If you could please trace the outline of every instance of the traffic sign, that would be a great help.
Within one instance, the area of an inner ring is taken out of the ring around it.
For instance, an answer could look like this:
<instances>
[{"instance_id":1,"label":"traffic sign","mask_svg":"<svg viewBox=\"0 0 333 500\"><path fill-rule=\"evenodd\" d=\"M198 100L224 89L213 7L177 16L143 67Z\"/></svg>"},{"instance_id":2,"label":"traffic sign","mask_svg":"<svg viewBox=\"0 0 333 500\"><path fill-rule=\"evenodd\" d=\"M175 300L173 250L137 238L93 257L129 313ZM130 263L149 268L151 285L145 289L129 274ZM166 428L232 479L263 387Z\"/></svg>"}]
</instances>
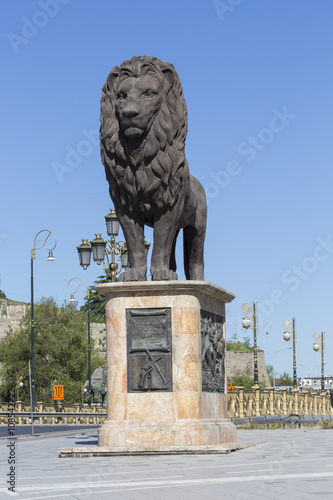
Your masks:
<instances>
[{"instance_id":1,"label":"traffic sign","mask_svg":"<svg viewBox=\"0 0 333 500\"><path fill-rule=\"evenodd\" d=\"M64 386L62 385L54 385L54 400L63 400L64 398Z\"/></svg>"}]
</instances>

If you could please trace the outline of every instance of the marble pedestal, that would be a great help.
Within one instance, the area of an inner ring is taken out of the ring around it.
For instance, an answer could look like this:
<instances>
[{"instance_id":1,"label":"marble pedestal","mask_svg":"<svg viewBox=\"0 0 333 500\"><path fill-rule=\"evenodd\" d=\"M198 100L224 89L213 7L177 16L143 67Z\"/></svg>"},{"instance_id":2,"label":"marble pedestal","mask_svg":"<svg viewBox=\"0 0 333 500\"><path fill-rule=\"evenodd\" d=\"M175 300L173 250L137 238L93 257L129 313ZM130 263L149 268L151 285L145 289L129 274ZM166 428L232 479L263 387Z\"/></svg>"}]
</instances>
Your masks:
<instances>
[{"instance_id":1,"label":"marble pedestal","mask_svg":"<svg viewBox=\"0 0 333 500\"><path fill-rule=\"evenodd\" d=\"M227 417L227 399L225 375L220 392L206 392L202 386L202 341L201 337L202 311L223 318L223 335L225 341L225 304L236 297L231 293L210 283L198 281L173 281L169 282L138 282L103 284L95 286L97 292L105 296L106 304L107 385L108 389L108 417L99 430L98 446L105 451L122 452L168 451L215 450L237 441L236 428ZM172 356L172 389L168 392L130 392L128 385L128 364L126 310L141 309L170 308L171 314Z\"/></svg>"}]
</instances>

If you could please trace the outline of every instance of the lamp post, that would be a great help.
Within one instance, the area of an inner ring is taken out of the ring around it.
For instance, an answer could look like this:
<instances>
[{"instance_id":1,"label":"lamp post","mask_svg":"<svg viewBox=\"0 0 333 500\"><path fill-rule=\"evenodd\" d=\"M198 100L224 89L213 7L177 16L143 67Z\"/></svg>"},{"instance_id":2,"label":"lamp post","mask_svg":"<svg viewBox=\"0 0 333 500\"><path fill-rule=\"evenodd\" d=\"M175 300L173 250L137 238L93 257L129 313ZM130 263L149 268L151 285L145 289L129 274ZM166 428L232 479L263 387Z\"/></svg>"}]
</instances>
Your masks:
<instances>
[{"instance_id":1,"label":"lamp post","mask_svg":"<svg viewBox=\"0 0 333 500\"><path fill-rule=\"evenodd\" d=\"M88 318L88 371L89 389L88 400L89 408L91 405L91 347L90 324L90 308L88 303L88 310L87 314ZM89 301L89 290L87 289L85 281L82 278L76 277L70 280L67 285L67 292L71 294L70 302L76 302L74 295L78 290L80 286L74 280L79 280L83 282L85 289L85 298ZM75 287L75 292L69 292L69 284L73 284Z\"/></svg>"},{"instance_id":2,"label":"lamp post","mask_svg":"<svg viewBox=\"0 0 333 500\"><path fill-rule=\"evenodd\" d=\"M296 325L296 319L292 317L292 322L288 319L283 322L283 325L286 331L284 333L283 337L285 341L289 341L292 337L293 347L293 386L295 390L297 388L297 384L296 353L297 332Z\"/></svg>"},{"instance_id":3,"label":"lamp post","mask_svg":"<svg viewBox=\"0 0 333 500\"><path fill-rule=\"evenodd\" d=\"M243 318L242 323L243 328L247 329L249 328L253 329L254 353L254 385L258 386L258 360L257 337L257 333L266 326L266 336L269 336L269 332L271 328L271 326L269 322L265 320L258 322L258 316L257 311L258 307L257 302L253 302L253 307L247 303L243 304L241 310L246 316ZM249 313L250 317L247 316Z\"/></svg>"},{"instance_id":4,"label":"lamp post","mask_svg":"<svg viewBox=\"0 0 333 500\"><path fill-rule=\"evenodd\" d=\"M318 333L313 334L313 338L315 341L313 345L313 349L317 352L321 352L321 394L324 395L325 391L324 369L324 365L325 339L325 334L322 330L321 335Z\"/></svg>"},{"instance_id":5,"label":"lamp post","mask_svg":"<svg viewBox=\"0 0 333 500\"><path fill-rule=\"evenodd\" d=\"M128 259L127 245L125 241L116 242L115 238L118 236L119 228L119 221L115 211L115 209L111 209L110 214L106 215L105 218L107 231L110 241L106 241L101 237L101 233L95 233L96 238L89 243L87 239L82 239L82 243L77 247L80 263L85 271L90 264L91 254L93 254L93 260L99 265L103 262L106 274L110 277L112 282L116 282L118 276L123 269L131 268ZM150 244L145 242L146 257L148 254Z\"/></svg>"},{"instance_id":6,"label":"lamp post","mask_svg":"<svg viewBox=\"0 0 333 500\"><path fill-rule=\"evenodd\" d=\"M292 347L287 347L289 348L280 349L276 351L272 352L266 349L265 350L270 353L272 357L273 375L273 385L275 389L275 377L274 362L274 358L276 353L287 350L292 349Z\"/></svg>"},{"instance_id":7,"label":"lamp post","mask_svg":"<svg viewBox=\"0 0 333 500\"><path fill-rule=\"evenodd\" d=\"M31 252L31 412L33 416L35 409L35 398L34 363L34 283L33 266L33 262L36 257L36 250L40 249L44 247L49 253L46 261L54 261L53 251L56 246L56 238L53 232L47 229L43 229L35 236L33 249L32 247ZM47 245L48 238L52 235L54 239L54 244L50 249ZM38 236L44 232L48 233L45 239L37 240ZM39 247L35 246L39 243L43 243Z\"/></svg>"}]
</instances>

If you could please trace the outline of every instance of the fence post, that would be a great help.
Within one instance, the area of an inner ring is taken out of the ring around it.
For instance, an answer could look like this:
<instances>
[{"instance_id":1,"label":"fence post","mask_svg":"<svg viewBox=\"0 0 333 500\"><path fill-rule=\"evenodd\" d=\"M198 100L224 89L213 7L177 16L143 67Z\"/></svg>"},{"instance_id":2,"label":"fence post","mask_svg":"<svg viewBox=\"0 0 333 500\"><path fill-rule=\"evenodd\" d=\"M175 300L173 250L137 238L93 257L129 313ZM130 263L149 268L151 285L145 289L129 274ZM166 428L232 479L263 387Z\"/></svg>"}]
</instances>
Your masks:
<instances>
[{"instance_id":1,"label":"fence post","mask_svg":"<svg viewBox=\"0 0 333 500\"><path fill-rule=\"evenodd\" d=\"M317 393L314 393L313 396L313 415L318 415L318 406Z\"/></svg>"},{"instance_id":2,"label":"fence post","mask_svg":"<svg viewBox=\"0 0 333 500\"><path fill-rule=\"evenodd\" d=\"M323 394L323 402L324 406L323 411L324 411L323 415L328 415L330 414L329 409L329 400L327 396L325 395L327 394Z\"/></svg>"},{"instance_id":3,"label":"fence post","mask_svg":"<svg viewBox=\"0 0 333 500\"><path fill-rule=\"evenodd\" d=\"M281 413L284 414L288 414L287 405L287 389L285 388L281 388L280 390L282 394L282 406Z\"/></svg>"},{"instance_id":4,"label":"fence post","mask_svg":"<svg viewBox=\"0 0 333 500\"><path fill-rule=\"evenodd\" d=\"M309 414L309 404L308 395L308 391L305 391L304 394L304 414L307 415Z\"/></svg>"},{"instance_id":5,"label":"fence post","mask_svg":"<svg viewBox=\"0 0 333 500\"><path fill-rule=\"evenodd\" d=\"M22 401L17 401L16 404L16 411L18 412L22 412ZM18 416L17 418L17 422L19 425L23 423L23 417Z\"/></svg>"},{"instance_id":6,"label":"fence post","mask_svg":"<svg viewBox=\"0 0 333 500\"><path fill-rule=\"evenodd\" d=\"M244 387L242 386L238 386L240 387L236 387L238 399L239 411L239 417L242 418L244 417Z\"/></svg>"},{"instance_id":7,"label":"fence post","mask_svg":"<svg viewBox=\"0 0 333 500\"><path fill-rule=\"evenodd\" d=\"M92 403L91 406L91 411L94 413L96 413L97 409L97 405L96 403ZM97 424L97 417L94 417L92 418L93 422L91 423L96 424Z\"/></svg>"},{"instance_id":8,"label":"fence post","mask_svg":"<svg viewBox=\"0 0 333 500\"><path fill-rule=\"evenodd\" d=\"M293 398L292 405L292 410L293 414L299 415L299 406L298 395L299 391L298 388L293 388L292 391Z\"/></svg>"},{"instance_id":9,"label":"fence post","mask_svg":"<svg viewBox=\"0 0 333 500\"><path fill-rule=\"evenodd\" d=\"M252 389L253 391L253 395L255 407L255 416L260 416L260 387L257 385L255 385Z\"/></svg>"},{"instance_id":10,"label":"fence post","mask_svg":"<svg viewBox=\"0 0 333 500\"><path fill-rule=\"evenodd\" d=\"M268 414L271 415L275 415L274 400L274 387L268 387L269 399Z\"/></svg>"}]
</instances>

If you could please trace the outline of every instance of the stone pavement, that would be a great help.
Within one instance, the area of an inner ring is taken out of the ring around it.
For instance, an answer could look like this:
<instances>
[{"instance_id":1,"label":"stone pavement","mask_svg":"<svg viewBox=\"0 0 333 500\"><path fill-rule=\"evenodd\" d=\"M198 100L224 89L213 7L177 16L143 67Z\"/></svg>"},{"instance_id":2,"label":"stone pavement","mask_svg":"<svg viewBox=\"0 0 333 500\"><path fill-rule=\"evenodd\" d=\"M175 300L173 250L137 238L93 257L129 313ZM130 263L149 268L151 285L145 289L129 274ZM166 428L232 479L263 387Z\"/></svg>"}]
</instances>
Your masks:
<instances>
[{"instance_id":1,"label":"stone pavement","mask_svg":"<svg viewBox=\"0 0 333 500\"><path fill-rule=\"evenodd\" d=\"M294 429L286 430L238 430L238 439L242 441L260 441L262 444L228 454L136 456L125 456L101 458L59 458L57 449L62 447L95 445L97 441L96 431L83 430L54 435L48 435L32 438L22 437L15 440L0 439L0 500L11 498L37 500L51 499L76 500L122 499L145 500L158 499L187 500L230 499L245 500L333 498L333 430ZM8 491L6 482L10 467L8 460L11 449L15 460L15 494Z\"/></svg>"}]
</instances>

